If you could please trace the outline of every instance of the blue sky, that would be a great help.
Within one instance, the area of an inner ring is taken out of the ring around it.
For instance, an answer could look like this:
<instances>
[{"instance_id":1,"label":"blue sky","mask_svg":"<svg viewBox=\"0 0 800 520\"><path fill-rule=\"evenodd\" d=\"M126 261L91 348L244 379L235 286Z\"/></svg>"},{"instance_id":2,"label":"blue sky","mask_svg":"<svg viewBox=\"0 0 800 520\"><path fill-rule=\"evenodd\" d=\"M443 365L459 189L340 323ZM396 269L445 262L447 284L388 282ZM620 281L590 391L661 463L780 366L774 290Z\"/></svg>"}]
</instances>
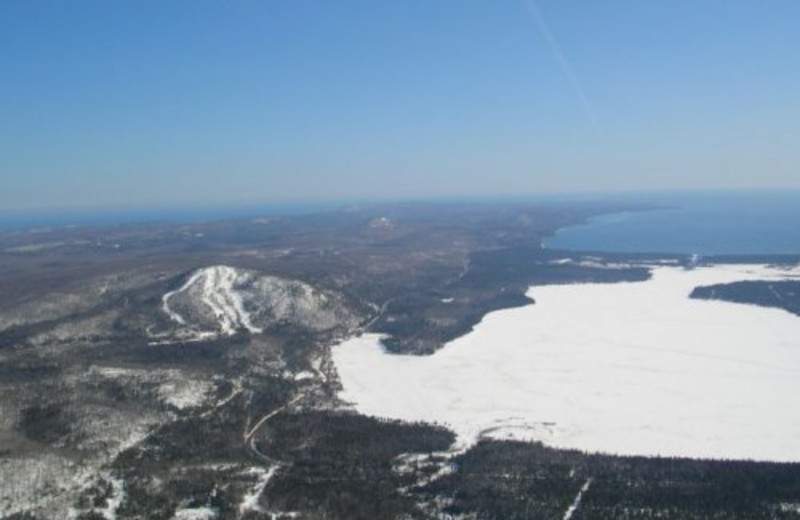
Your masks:
<instances>
[{"instance_id":1,"label":"blue sky","mask_svg":"<svg viewBox=\"0 0 800 520\"><path fill-rule=\"evenodd\" d=\"M5 0L0 5L0 210L101 206L245 204L310 200L441 197L583 191L800 186L800 1L691 0L602 2L594 0L405 0L401 2L365 0L153 1L77 1Z\"/></svg>"}]
</instances>

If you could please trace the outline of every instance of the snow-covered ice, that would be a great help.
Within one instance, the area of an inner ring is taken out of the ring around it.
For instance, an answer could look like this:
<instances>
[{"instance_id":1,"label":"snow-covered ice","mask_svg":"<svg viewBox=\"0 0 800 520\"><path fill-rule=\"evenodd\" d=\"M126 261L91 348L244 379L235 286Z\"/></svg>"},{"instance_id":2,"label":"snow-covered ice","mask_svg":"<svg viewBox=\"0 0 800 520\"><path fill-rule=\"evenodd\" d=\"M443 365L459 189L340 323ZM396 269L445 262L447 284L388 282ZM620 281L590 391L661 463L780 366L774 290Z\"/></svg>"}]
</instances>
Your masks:
<instances>
[{"instance_id":1,"label":"snow-covered ice","mask_svg":"<svg viewBox=\"0 0 800 520\"><path fill-rule=\"evenodd\" d=\"M462 445L483 437L538 440L552 446L608 453L786 461L800 461L800 416L795 399L800 393L800 318L782 310L716 301L689 299L693 287L744 280L798 278L800 270L751 265L716 265L688 270L676 267L656 266L649 281L609 284L580 284L533 287L528 292L537 304L490 313L470 334L453 341L430 357L389 355L380 347L380 336L372 334L351 338L333 348L333 358L343 386L340 396L368 415L444 423L455 429Z\"/></svg>"}]
</instances>

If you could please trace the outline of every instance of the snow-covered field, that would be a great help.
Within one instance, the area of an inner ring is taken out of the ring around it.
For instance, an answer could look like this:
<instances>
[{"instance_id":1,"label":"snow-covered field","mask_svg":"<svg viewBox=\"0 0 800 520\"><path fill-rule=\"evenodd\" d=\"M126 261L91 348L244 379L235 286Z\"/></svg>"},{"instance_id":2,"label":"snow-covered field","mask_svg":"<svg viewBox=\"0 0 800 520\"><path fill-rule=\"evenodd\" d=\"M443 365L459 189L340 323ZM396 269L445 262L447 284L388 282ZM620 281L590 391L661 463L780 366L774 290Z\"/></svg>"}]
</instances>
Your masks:
<instances>
[{"instance_id":1,"label":"snow-covered field","mask_svg":"<svg viewBox=\"0 0 800 520\"><path fill-rule=\"evenodd\" d=\"M463 445L484 437L538 440L552 446L610 453L785 461L800 461L800 414L795 397L800 394L800 318L781 310L716 301L691 300L687 297L695 286L744 280L798 278L800 271L750 265L720 265L689 270L664 266L653 267L653 279L643 282L532 287L529 292L537 304L488 314L473 332L454 341L430 357L388 355L382 350L377 334L352 338L333 348L333 358L344 388L339 397L352 402L361 413L384 417L444 423L456 430Z\"/></svg>"}]
</instances>

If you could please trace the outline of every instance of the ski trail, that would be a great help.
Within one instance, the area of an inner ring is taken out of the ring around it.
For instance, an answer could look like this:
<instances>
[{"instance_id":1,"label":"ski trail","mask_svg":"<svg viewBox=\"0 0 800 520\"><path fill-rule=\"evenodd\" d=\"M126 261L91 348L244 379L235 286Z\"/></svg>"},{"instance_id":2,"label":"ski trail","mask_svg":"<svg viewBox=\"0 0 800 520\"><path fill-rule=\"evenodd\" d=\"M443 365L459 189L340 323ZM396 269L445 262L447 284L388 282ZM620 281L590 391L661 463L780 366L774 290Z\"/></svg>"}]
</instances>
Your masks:
<instances>
[{"instance_id":1,"label":"ski trail","mask_svg":"<svg viewBox=\"0 0 800 520\"><path fill-rule=\"evenodd\" d=\"M162 297L162 308L167 315L173 320L182 325L186 325L186 322L180 314L171 309L169 305L169 300L173 295L186 290L198 280L203 274L202 270L199 270L192 274L192 275L179 289L165 293Z\"/></svg>"},{"instance_id":2,"label":"ski trail","mask_svg":"<svg viewBox=\"0 0 800 520\"><path fill-rule=\"evenodd\" d=\"M584 494L586 493L589 488L591 484L593 479L589 478L587 480L579 491L575 499L563 516L563 520L570 520L579 507Z\"/></svg>"},{"instance_id":3,"label":"ski trail","mask_svg":"<svg viewBox=\"0 0 800 520\"><path fill-rule=\"evenodd\" d=\"M162 296L162 309L172 320L183 326L187 326L186 319L179 313L170 307L169 301L174 295L188 290L196 284L199 284L201 302L209 308L216 319L221 333L225 335L233 335L238 328L243 327L252 333L260 333L264 330L253 324L250 314L245 310L242 296L235 287L236 283L241 275L233 268L226 266L215 266L197 270L190 277L179 289L167 293Z\"/></svg>"}]
</instances>

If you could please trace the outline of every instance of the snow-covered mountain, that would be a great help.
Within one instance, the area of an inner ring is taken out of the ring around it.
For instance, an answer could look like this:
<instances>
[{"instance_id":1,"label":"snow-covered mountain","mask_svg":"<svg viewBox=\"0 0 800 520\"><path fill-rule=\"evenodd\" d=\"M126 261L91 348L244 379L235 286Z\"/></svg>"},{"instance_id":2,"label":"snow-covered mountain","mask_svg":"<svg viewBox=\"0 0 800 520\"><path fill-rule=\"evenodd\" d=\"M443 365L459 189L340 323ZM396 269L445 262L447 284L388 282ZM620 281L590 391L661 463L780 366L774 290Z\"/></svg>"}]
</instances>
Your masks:
<instances>
[{"instance_id":1,"label":"snow-covered mountain","mask_svg":"<svg viewBox=\"0 0 800 520\"><path fill-rule=\"evenodd\" d=\"M275 326L287 325L315 332L322 332L341 327L350 328L357 324L358 318L347 305L342 295L316 288L304 282L260 274L254 271L220 265L197 269L179 289L166 293L162 298L162 310L178 325L180 332L202 338L233 334L241 329L254 333L261 333Z\"/></svg>"}]
</instances>

